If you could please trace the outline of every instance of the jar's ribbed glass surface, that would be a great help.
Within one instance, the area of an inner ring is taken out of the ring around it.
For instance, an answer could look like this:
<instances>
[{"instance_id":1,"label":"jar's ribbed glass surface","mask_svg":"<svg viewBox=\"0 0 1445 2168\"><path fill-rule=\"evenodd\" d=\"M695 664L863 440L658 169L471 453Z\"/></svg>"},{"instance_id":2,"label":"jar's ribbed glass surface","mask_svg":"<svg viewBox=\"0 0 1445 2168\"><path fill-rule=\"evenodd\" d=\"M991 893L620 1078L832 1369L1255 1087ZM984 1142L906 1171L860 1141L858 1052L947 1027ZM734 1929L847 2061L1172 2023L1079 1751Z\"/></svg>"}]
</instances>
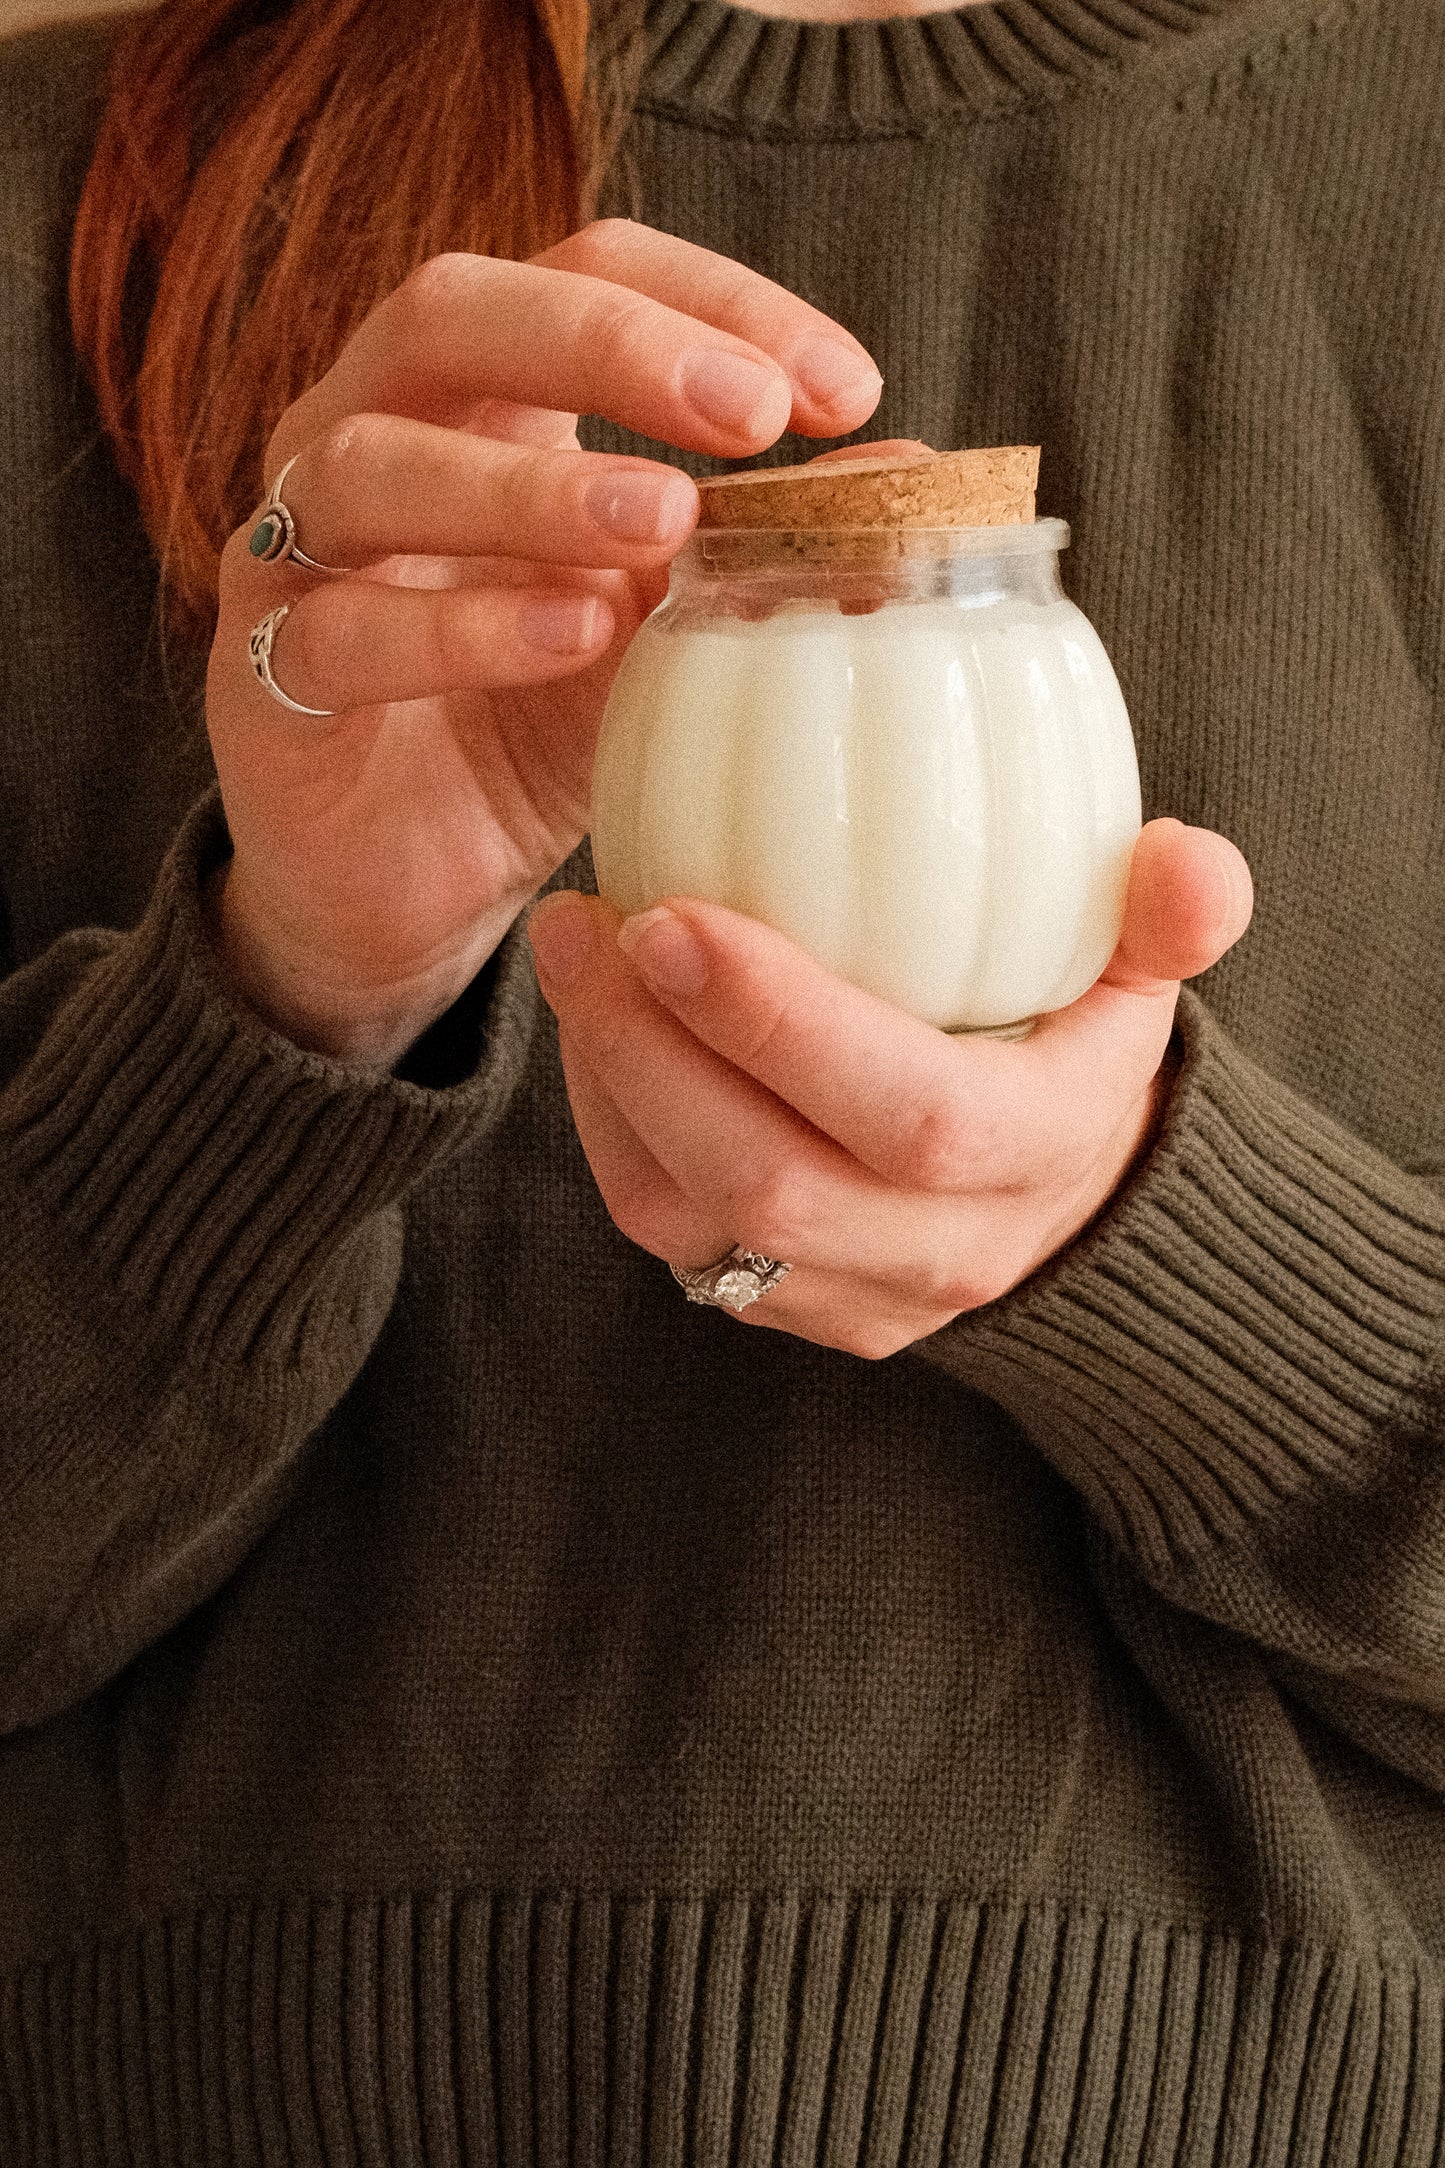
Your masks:
<instances>
[{"instance_id":1,"label":"jar's ribbed glass surface","mask_svg":"<svg viewBox=\"0 0 1445 2168\"><path fill-rule=\"evenodd\" d=\"M1009 1029L1076 998L1100 973L1117 938L1130 853L1140 822L1137 765L1122 693L1097 634L1059 586L1058 554L1069 538L1063 521L1008 527L942 530L714 531L696 536L675 561L668 595L625 654L604 718L594 778L592 840L600 891L623 912L686 894L725 904L775 926L839 974L946 1030Z\"/></svg>"}]
</instances>

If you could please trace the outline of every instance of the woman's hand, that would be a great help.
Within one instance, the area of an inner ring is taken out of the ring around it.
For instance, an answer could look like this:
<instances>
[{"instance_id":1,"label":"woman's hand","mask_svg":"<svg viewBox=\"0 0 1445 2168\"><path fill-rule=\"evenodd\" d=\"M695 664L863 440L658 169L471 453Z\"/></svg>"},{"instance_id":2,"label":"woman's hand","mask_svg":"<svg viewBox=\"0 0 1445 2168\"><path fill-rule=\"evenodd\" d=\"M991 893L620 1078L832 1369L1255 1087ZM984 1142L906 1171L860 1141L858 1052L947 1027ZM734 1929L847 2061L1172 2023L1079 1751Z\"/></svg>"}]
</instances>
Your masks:
<instances>
[{"instance_id":1,"label":"woman's hand","mask_svg":"<svg viewBox=\"0 0 1445 2168\"><path fill-rule=\"evenodd\" d=\"M716 906L681 897L623 924L604 902L571 895L544 898L528 921L541 985L558 1018L568 1091L580 1136L608 1209L624 1234L662 1259L688 1267L714 1262L735 1243L792 1264L791 1274L740 1318L871 1358L887 1356L1012 1288L1094 1219L1148 1145L1167 1094L1166 1054L1180 981L1210 966L1246 929L1253 900L1244 858L1223 836L1160 819L1143 829L1132 862L1123 933L1109 968L1089 992L1015 1044L948 1036L839 979L764 925Z\"/></svg>"},{"instance_id":2,"label":"woman's hand","mask_svg":"<svg viewBox=\"0 0 1445 2168\"><path fill-rule=\"evenodd\" d=\"M247 548L252 522L227 544L208 683L208 723L235 854L210 900L219 950L242 996L301 1044L349 1058L391 1063L457 997L524 906L585 833L592 762L603 703L622 648L664 589L666 564L695 524L698 494L688 477L655 461L581 453L576 418L590 412L686 449L739 458L766 448L787 426L812 436L848 433L874 411L881 379L859 342L818 311L733 261L627 221L602 221L527 265L454 255L429 262L371 314L325 378L287 411L267 450L267 478L297 455L284 492L302 549L324 564L364 568L337 579L255 562ZM322 720L289 713L255 679L247 653L250 628L279 602L292 605L271 655L275 681L298 703L337 712Z\"/></svg>"}]
</instances>

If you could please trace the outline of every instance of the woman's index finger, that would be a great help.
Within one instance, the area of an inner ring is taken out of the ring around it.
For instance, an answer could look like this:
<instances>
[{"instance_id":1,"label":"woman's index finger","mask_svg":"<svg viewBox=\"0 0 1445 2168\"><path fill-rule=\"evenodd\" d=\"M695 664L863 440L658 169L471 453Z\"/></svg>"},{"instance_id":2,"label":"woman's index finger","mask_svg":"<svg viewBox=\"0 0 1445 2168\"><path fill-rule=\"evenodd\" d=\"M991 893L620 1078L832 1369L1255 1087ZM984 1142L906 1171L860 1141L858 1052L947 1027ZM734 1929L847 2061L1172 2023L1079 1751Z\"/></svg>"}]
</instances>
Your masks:
<instances>
[{"instance_id":1,"label":"woman's index finger","mask_svg":"<svg viewBox=\"0 0 1445 2168\"><path fill-rule=\"evenodd\" d=\"M744 340L778 362L788 374L795 396L789 427L805 435L839 435L862 425L875 409L883 380L865 346L845 327L786 288L734 259L630 219L599 219L533 260L541 264L578 271L644 294L697 321ZM839 421L840 403L854 419Z\"/></svg>"},{"instance_id":2,"label":"woman's index finger","mask_svg":"<svg viewBox=\"0 0 1445 2168\"><path fill-rule=\"evenodd\" d=\"M1018 1156L997 1111L1019 1090L1013 1048L987 1043L967 1050L927 1023L835 975L774 929L743 915L692 897L668 897L666 905L631 920L624 946L644 982L707 1046L763 1085L878 1176L909 1188L984 1188L1016 1175ZM700 949L707 976L685 990L681 979L665 987L656 974L668 951L676 959L678 930Z\"/></svg>"},{"instance_id":3,"label":"woman's index finger","mask_svg":"<svg viewBox=\"0 0 1445 2168\"><path fill-rule=\"evenodd\" d=\"M656 440L719 456L742 457L767 447L789 424L840 435L871 413L880 380L861 349L823 317L781 288L690 244L673 243L648 254L653 284L668 287L758 332L757 340L647 291L642 261L633 262L631 283L553 261L524 264L460 254L431 259L371 313L326 376L290 409L271 442L268 469L350 414L371 411L457 426L488 398L556 412L595 414ZM801 389L812 341L830 345L847 381L829 404ZM582 234L569 244L579 262L587 254ZM693 258L714 266L709 289ZM688 264L673 263L673 250L687 252Z\"/></svg>"}]
</instances>

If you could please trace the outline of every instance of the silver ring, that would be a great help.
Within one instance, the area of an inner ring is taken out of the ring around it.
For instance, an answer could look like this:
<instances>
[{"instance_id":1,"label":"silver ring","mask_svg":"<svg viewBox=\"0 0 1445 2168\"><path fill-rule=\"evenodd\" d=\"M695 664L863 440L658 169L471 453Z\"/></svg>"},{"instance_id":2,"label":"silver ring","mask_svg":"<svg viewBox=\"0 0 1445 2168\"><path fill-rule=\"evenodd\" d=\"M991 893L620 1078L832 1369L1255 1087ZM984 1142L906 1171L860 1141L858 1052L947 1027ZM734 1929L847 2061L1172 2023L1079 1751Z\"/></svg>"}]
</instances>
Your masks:
<instances>
[{"instance_id":1,"label":"silver ring","mask_svg":"<svg viewBox=\"0 0 1445 2168\"><path fill-rule=\"evenodd\" d=\"M725 1256L709 1266L689 1269L673 1265L669 1268L691 1302L725 1307L737 1312L745 1308L781 1283L792 1268L789 1263L771 1259L736 1244Z\"/></svg>"},{"instance_id":2,"label":"silver ring","mask_svg":"<svg viewBox=\"0 0 1445 2168\"><path fill-rule=\"evenodd\" d=\"M274 481L258 514L248 545L250 553L257 562L270 565L289 562L308 571L335 576L343 575L352 568L327 566L306 554L297 543L294 516L282 500L281 492L283 484L300 455L296 454L286 462Z\"/></svg>"},{"instance_id":3,"label":"silver ring","mask_svg":"<svg viewBox=\"0 0 1445 2168\"><path fill-rule=\"evenodd\" d=\"M338 711L306 706L294 700L279 687L272 673L271 656L276 634L290 612L290 604L282 604L271 609L256 623L249 636L249 649L252 666L259 681L271 696L292 712L311 717L331 717Z\"/></svg>"}]
</instances>

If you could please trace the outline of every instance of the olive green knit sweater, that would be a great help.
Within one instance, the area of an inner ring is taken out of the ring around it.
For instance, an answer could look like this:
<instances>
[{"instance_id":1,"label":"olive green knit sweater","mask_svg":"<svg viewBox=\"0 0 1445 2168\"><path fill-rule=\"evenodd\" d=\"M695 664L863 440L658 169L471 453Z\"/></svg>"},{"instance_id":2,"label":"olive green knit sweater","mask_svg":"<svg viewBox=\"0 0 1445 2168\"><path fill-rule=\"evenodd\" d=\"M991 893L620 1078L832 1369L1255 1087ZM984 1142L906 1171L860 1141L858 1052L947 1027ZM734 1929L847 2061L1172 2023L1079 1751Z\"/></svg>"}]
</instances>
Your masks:
<instances>
[{"instance_id":1,"label":"olive green knit sweater","mask_svg":"<svg viewBox=\"0 0 1445 2168\"><path fill-rule=\"evenodd\" d=\"M520 937L397 1078L304 1056L228 1002L200 935L196 881L226 847L195 712L196 656L165 652L153 629L155 571L76 374L61 306L67 230L94 120L103 38L37 36L0 51L3 164L0 852L11 968L0 998L0 2155L4 2168L491 2164L491 2168L1106 2168L1441 2161L1445 1892L1445 22L1431 0L1009 0L919 21L803 29L698 0L664 0L629 152L642 216L756 264L836 315L870 344L887 378L875 433L1043 444L1042 508L1075 524L1066 577L1114 656L1138 733L1147 808L1221 828L1245 848L1259 887L1254 931L1180 1006L1180 1077L1158 1147L1093 1230L1008 1298L877 1365L685 1306L668 1272L610 1225L570 1124L551 1022Z\"/></svg>"}]
</instances>

